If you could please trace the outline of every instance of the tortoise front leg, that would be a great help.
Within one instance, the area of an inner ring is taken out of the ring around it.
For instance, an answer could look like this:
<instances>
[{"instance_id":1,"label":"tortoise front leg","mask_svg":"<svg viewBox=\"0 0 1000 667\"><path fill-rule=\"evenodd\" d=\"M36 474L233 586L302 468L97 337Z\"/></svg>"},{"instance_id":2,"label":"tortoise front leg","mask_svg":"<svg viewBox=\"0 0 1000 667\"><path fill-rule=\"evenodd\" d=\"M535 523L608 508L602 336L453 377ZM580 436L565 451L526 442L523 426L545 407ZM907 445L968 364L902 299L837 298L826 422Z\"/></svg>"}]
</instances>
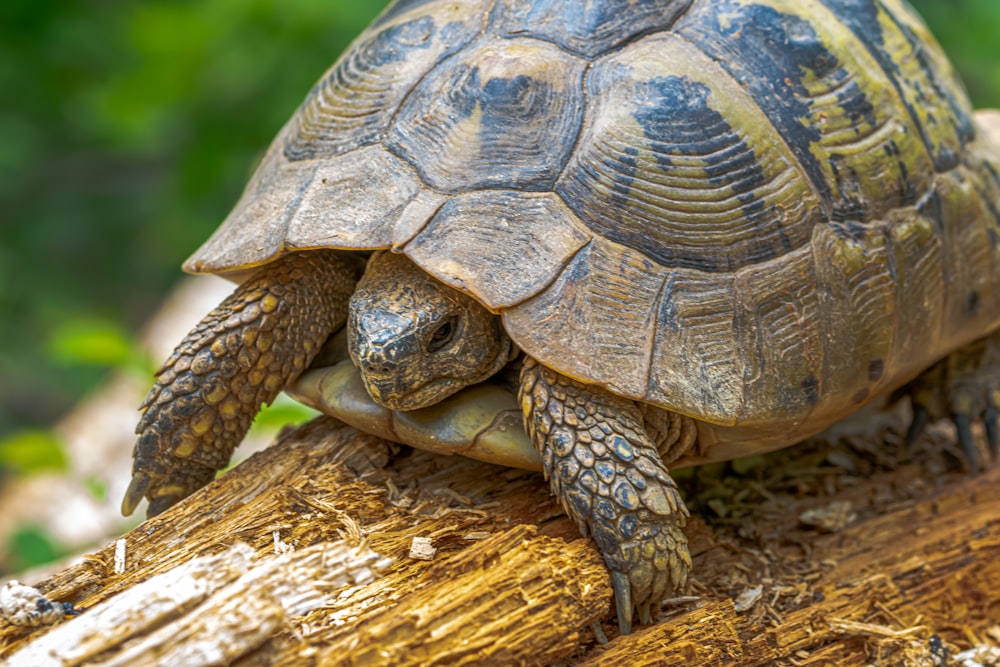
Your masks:
<instances>
[{"instance_id":1,"label":"tortoise front leg","mask_svg":"<svg viewBox=\"0 0 1000 667\"><path fill-rule=\"evenodd\" d=\"M225 466L263 404L271 402L281 390L307 367L328 336L346 322L349 299L358 278L358 265L353 259L331 251L293 253L263 267L211 312L181 342L157 374L158 379L140 408L145 411L136 429L139 436L134 451L133 476L122 503L122 514L130 515L145 495L149 500L148 517L158 514L211 481L218 470Z\"/></svg>"},{"instance_id":2,"label":"tortoise front leg","mask_svg":"<svg viewBox=\"0 0 1000 667\"><path fill-rule=\"evenodd\" d=\"M638 607L641 622L649 622L649 605L684 587L691 562L683 529L688 513L674 483L644 427L641 413L635 402L567 378L526 357L521 376L520 399L525 416L526 429L540 453L547 478L565 510L585 536L592 536L611 573L621 634L630 633L633 607Z\"/></svg>"}]
</instances>

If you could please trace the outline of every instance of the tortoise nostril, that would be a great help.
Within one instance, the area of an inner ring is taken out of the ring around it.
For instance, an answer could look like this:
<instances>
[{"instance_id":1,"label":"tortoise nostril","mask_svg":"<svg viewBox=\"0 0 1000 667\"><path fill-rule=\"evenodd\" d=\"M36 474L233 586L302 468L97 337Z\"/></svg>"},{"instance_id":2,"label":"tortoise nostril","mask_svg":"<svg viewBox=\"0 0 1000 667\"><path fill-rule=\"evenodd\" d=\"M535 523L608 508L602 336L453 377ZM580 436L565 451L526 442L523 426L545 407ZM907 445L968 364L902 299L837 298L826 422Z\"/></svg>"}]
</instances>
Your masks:
<instances>
[{"instance_id":1,"label":"tortoise nostril","mask_svg":"<svg viewBox=\"0 0 1000 667\"><path fill-rule=\"evenodd\" d=\"M390 374L395 370L395 366L390 364L377 364L369 366L369 371L375 374L386 375Z\"/></svg>"},{"instance_id":2,"label":"tortoise nostril","mask_svg":"<svg viewBox=\"0 0 1000 667\"><path fill-rule=\"evenodd\" d=\"M374 358L370 357L361 360L361 365L362 369L366 374L373 375L389 375L395 372L398 366L397 363L380 355L375 355Z\"/></svg>"}]
</instances>

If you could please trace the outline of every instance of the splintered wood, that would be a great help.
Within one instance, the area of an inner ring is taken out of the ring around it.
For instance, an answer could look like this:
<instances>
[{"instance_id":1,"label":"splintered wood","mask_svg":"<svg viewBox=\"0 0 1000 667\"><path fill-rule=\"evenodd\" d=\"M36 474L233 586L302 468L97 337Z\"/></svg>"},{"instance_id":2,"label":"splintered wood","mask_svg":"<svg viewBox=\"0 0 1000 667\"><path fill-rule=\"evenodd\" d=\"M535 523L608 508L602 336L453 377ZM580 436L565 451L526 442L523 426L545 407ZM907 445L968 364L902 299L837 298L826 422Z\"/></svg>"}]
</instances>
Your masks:
<instances>
[{"instance_id":1,"label":"splintered wood","mask_svg":"<svg viewBox=\"0 0 1000 667\"><path fill-rule=\"evenodd\" d=\"M6 664L10 667L67 667L84 663L110 667L159 662L166 664L227 664L265 641L289 617L299 617L327 603L328 596L349 587L368 583L389 563L366 548L325 541L282 558L266 558L255 564L253 548L238 543L218 554L199 557L145 581L97 605L75 622L65 623L13 655ZM140 638L108 659L94 658L119 647L122 641Z\"/></svg>"},{"instance_id":2,"label":"splintered wood","mask_svg":"<svg viewBox=\"0 0 1000 667\"><path fill-rule=\"evenodd\" d=\"M953 433L934 429L901 465L897 460L898 437L856 438L849 443L816 442L729 465L706 466L677 475L693 514L688 530L695 567L689 591L655 609L653 623L618 638L608 577L596 550L563 515L540 475L396 447L324 417L283 437L191 498L37 586L52 603L68 602L83 613L51 627L25 628L0 622L0 659L14 665L232 664L236 665L629 664L825 665L830 664L946 665L959 654L993 656L1000 642L1000 466L974 478L960 472L953 459ZM612 641L599 646L589 626L599 620ZM416 556L422 543L435 551L428 561Z\"/></svg>"}]
</instances>

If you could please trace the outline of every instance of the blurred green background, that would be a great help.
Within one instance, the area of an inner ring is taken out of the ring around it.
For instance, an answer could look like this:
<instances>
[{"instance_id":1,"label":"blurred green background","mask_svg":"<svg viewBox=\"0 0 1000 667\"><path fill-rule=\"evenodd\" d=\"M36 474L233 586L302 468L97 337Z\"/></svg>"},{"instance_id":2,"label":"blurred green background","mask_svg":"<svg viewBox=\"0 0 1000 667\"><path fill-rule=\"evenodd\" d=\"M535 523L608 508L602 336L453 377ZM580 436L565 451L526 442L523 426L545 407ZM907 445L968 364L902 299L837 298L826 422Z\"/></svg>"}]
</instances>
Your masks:
<instances>
[{"instance_id":1,"label":"blurred green background","mask_svg":"<svg viewBox=\"0 0 1000 667\"><path fill-rule=\"evenodd\" d=\"M180 262L202 242L232 207L262 150L322 73L385 4L380 0L200 0L196 1L120 0L109 2L6 0L0 4L0 187L3 222L0 267L0 438L22 428L48 426L112 366L135 363L130 340L178 277Z\"/></svg>"},{"instance_id":2,"label":"blurred green background","mask_svg":"<svg viewBox=\"0 0 1000 667\"><path fill-rule=\"evenodd\" d=\"M152 362L136 354L133 337L178 277L180 262L208 236L234 203L260 154L318 77L385 4L379 0L115 0L108 2L5 0L0 5L0 230L0 472L58 465L58 445L44 430L114 367L148 370ZM977 106L1000 106L1000 0L922 0L915 2L965 78Z\"/></svg>"}]
</instances>

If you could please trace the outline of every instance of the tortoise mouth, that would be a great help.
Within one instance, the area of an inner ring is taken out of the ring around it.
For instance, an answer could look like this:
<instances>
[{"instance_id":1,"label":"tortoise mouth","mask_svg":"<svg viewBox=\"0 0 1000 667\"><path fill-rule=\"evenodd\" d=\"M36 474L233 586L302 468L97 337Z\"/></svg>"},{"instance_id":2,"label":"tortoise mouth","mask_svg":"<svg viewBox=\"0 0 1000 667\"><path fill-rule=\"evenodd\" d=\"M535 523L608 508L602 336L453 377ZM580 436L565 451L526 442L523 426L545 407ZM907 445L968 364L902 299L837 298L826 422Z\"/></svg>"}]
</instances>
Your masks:
<instances>
[{"instance_id":1,"label":"tortoise mouth","mask_svg":"<svg viewBox=\"0 0 1000 667\"><path fill-rule=\"evenodd\" d=\"M409 385L401 386L398 376L380 377L362 373L363 383L373 401L390 410L408 411L431 406L450 396L468 384L451 377L434 378L416 386Z\"/></svg>"}]
</instances>

